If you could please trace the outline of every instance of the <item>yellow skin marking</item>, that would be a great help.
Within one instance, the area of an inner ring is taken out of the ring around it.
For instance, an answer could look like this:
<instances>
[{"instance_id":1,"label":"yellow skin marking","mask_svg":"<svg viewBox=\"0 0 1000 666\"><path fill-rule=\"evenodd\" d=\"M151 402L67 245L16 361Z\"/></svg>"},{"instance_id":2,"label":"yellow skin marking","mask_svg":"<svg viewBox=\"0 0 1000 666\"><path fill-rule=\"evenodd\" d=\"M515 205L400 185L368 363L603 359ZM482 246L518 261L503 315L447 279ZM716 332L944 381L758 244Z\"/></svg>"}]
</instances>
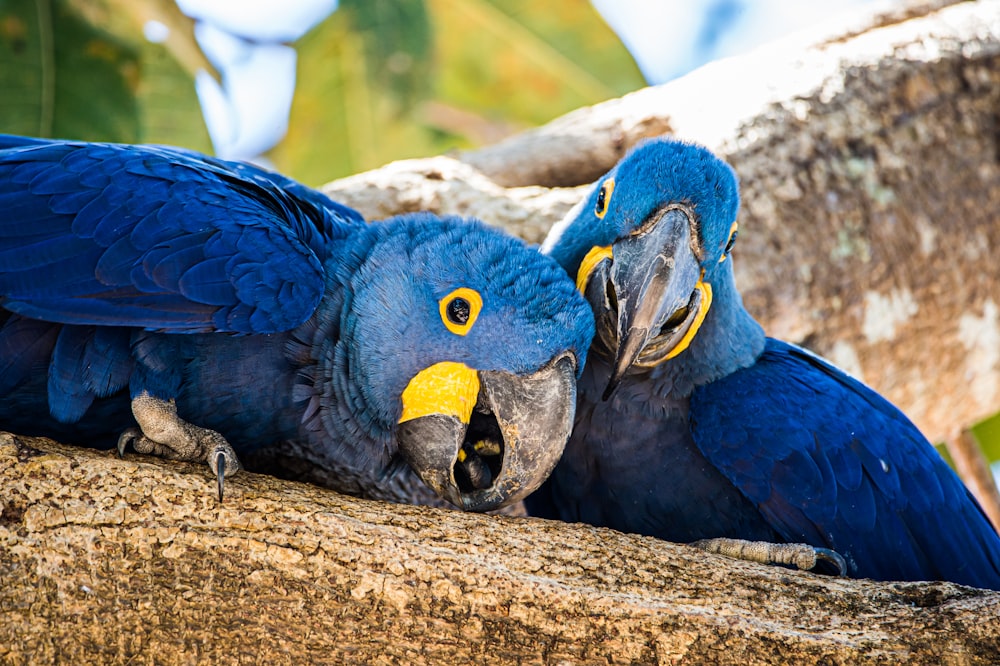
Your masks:
<instances>
[{"instance_id":1,"label":"yellow skin marking","mask_svg":"<svg viewBox=\"0 0 1000 666\"><path fill-rule=\"evenodd\" d=\"M474 450L481 455L500 455L502 451L498 442L484 439L475 442L473 445Z\"/></svg>"},{"instance_id":2,"label":"yellow skin marking","mask_svg":"<svg viewBox=\"0 0 1000 666\"><path fill-rule=\"evenodd\" d=\"M609 178L602 184L594 214L601 220L606 215L615 186L615 182L613 178Z\"/></svg>"},{"instance_id":3,"label":"yellow skin marking","mask_svg":"<svg viewBox=\"0 0 1000 666\"><path fill-rule=\"evenodd\" d=\"M491 455L495 456L501 454L502 450L498 443L483 439L475 442L472 447L477 454L486 456ZM468 456L463 446L457 454L457 460L464 463Z\"/></svg>"},{"instance_id":4,"label":"yellow skin marking","mask_svg":"<svg viewBox=\"0 0 1000 666\"><path fill-rule=\"evenodd\" d=\"M440 362L421 371L410 380L402 395L403 409L400 423L425 416L437 414L456 417L463 423L468 424L477 400L480 387L478 373L464 364L456 362Z\"/></svg>"},{"instance_id":5,"label":"yellow skin marking","mask_svg":"<svg viewBox=\"0 0 1000 666\"><path fill-rule=\"evenodd\" d=\"M586 288L590 275L596 267L605 259L612 260L612 250L611 246L595 246L586 254L581 263L576 280L576 287L581 294L585 293Z\"/></svg>"},{"instance_id":6,"label":"yellow skin marking","mask_svg":"<svg viewBox=\"0 0 1000 666\"><path fill-rule=\"evenodd\" d=\"M693 322L685 335L679 342L663 359L665 361L675 357L686 349L691 343L701 326L711 306L712 300L712 290L711 285L700 280L694 287L702 292L702 296L698 311Z\"/></svg>"},{"instance_id":7,"label":"yellow skin marking","mask_svg":"<svg viewBox=\"0 0 1000 666\"><path fill-rule=\"evenodd\" d=\"M461 287L451 292L439 301L439 311L442 321L447 329L453 333L462 336L466 335L474 324L482 307L483 302L480 294L471 288ZM451 321L448 317L447 309L449 304L458 297L464 299L469 303L470 309L468 320L463 324L459 324Z\"/></svg>"},{"instance_id":8,"label":"yellow skin marking","mask_svg":"<svg viewBox=\"0 0 1000 666\"><path fill-rule=\"evenodd\" d=\"M727 240L727 248L731 241L732 243L733 235L738 231L738 222L734 221L731 226ZM722 263L726 260L728 256L728 252L726 252L719 259L718 263Z\"/></svg>"},{"instance_id":9,"label":"yellow skin marking","mask_svg":"<svg viewBox=\"0 0 1000 666\"><path fill-rule=\"evenodd\" d=\"M702 296L697 314L686 334L679 342L660 362L676 357L690 345L704 321L712 302L712 286L700 279L694 288L702 292ZM594 246L585 256L581 263L576 280L576 285L580 293L584 293L591 273L604 259L613 260L611 246ZM734 221L731 230L731 234L735 232L737 225ZM725 259L725 254L720 262Z\"/></svg>"}]
</instances>

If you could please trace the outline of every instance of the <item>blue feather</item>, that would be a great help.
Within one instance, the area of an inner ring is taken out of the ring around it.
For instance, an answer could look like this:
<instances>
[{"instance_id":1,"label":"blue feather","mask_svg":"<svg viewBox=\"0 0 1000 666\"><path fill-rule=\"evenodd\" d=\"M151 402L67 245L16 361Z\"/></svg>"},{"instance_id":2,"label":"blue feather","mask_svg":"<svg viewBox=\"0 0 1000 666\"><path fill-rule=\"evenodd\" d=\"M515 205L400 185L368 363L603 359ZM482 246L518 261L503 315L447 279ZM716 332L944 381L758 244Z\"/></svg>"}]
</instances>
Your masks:
<instances>
[{"instance_id":1,"label":"blue feather","mask_svg":"<svg viewBox=\"0 0 1000 666\"><path fill-rule=\"evenodd\" d=\"M123 389L127 384L133 368L130 344L131 335L128 329L116 327L98 327L86 345L82 360L84 368L84 387L98 398L105 398Z\"/></svg>"},{"instance_id":2,"label":"blue feather","mask_svg":"<svg viewBox=\"0 0 1000 666\"><path fill-rule=\"evenodd\" d=\"M63 327L58 335L49 367L48 382L48 400L52 416L58 421L65 423L71 423L79 420L90 406L95 397L94 393L86 388L85 373L86 368L84 360L87 345L94 332L94 327Z\"/></svg>"},{"instance_id":3,"label":"blue feather","mask_svg":"<svg viewBox=\"0 0 1000 666\"><path fill-rule=\"evenodd\" d=\"M601 397L619 350L598 338L580 384L576 426L563 458L545 487L527 502L531 513L572 521L582 520L677 541L722 537L801 542L837 550L847 559L851 575L888 580L947 580L1000 590L1000 539L974 499L917 428L894 406L865 385L803 349L767 337L743 307L733 276L730 249L739 200L735 173L708 151L692 144L666 139L647 142L634 150L592 188L584 203L562 222L543 246L575 278L584 255L593 247L612 246L608 284L587 285L596 315L621 326L622 317L640 308L636 279L650 279L649 265L630 265L647 238L673 248L669 266L697 265L690 284L673 297L689 303L697 279L710 285L715 298L687 350L645 368L632 367L607 403ZM680 210L690 223L671 228L667 210ZM669 312L652 326L653 335L669 322ZM678 236L686 241L669 245Z\"/></svg>"},{"instance_id":4,"label":"blue feather","mask_svg":"<svg viewBox=\"0 0 1000 666\"><path fill-rule=\"evenodd\" d=\"M398 452L403 390L421 370L446 361L514 377L534 375L568 353L583 366L593 331L593 315L559 265L520 242L480 223L425 214L399 217L371 226L355 211L279 174L174 148L44 140L0 135L0 405L0 425L9 430L58 437L65 441L112 446L124 429L135 426L130 399L147 394L173 402L184 422L219 432L242 454L267 446L305 459L304 467L325 471L324 480L343 491L404 500L426 492L412 471L386 479ZM477 291L483 302L474 327L459 336L442 321L441 300L460 287ZM518 419L531 420L533 410L520 405ZM558 434L547 433L547 446L562 445ZM563 377L558 398L570 397Z\"/></svg>"},{"instance_id":5,"label":"blue feather","mask_svg":"<svg viewBox=\"0 0 1000 666\"><path fill-rule=\"evenodd\" d=\"M63 323L108 323L110 314L105 299L113 295L116 304L125 305L125 288L132 288L131 314L147 306L187 313L181 318L159 316L153 312L133 322L138 326L193 331L219 329L242 333L286 330L304 322L317 306L325 284L321 260L328 256L327 239L347 233L343 227L361 220L317 193L297 200L274 186L275 180L246 165L230 168L221 160L203 160L190 152L165 149L65 142L25 142L25 147L7 149L0 164L0 196L13 203L12 212L38 212L44 234L26 243L22 224L12 233L0 236L0 290L16 299L15 310L34 316L63 311ZM81 295L69 309L59 294ZM248 280L268 285L264 290L245 286ZM248 274L233 269L235 264L248 264ZM46 265L60 266L40 279ZM241 283L230 281L229 275L245 275ZM224 313L203 307L204 303L224 308ZM273 295L280 292L297 298L276 299ZM169 307L167 294L178 302ZM297 288L282 289L291 281ZM263 294L266 304L254 301ZM182 277L195 268L191 278Z\"/></svg>"},{"instance_id":6,"label":"blue feather","mask_svg":"<svg viewBox=\"0 0 1000 666\"><path fill-rule=\"evenodd\" d=\"M59 331L59 326L14 315L3 314L4 321L0 333L0 395L6 395L21 386L34 374L45 374Z\"/></svg>"}]
</instances>

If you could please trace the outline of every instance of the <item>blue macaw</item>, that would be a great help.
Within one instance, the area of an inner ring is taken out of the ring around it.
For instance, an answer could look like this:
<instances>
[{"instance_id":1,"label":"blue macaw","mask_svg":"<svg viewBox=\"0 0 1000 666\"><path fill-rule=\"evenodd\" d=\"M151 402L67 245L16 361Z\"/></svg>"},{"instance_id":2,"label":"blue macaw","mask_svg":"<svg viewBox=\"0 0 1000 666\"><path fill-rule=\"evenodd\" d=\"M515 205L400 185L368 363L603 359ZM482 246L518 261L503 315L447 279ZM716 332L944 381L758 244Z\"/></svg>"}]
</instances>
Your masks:
<instances>
[{"instance_id":1,"label":"blue macaw","mask_svg":"<svg viewBox=\"0 0 1000 666\"><path fill-rule=\"evenodd\" d=\"M972 496L915 426L894 406L865 385L805 349L768 337L745 309L735 284L730 253L737 236L738 186L734 170L703 147L675 140L657 139L638 146L596 184L586 199L552 230L542 247L569 272L594 308L597 330L590 357L579 384L574 430L563 457L549 481L526 501L532 515L587 522L679 542L723 538L809 545L844 556L849 575L885 580L945 580L1000 590L1000 539Z\"/></svg>"},{"instance_id":2,"label":"blue macaw","mask_svg":"<svg viewBox=\"0 0 1000 666\"><path fill-rule=\"evenodd\" d=\"M291 447L336 472L336 490L405 502L423 494L420 478L442 497L467 510L488 510L514 502L539 486L556 463L571 429L578 368L582 368L593 331L592 311L557 264L520 241L477 222L415 213L368 226L358 213L278 174L176 148L58 141L1 136L0 153L0 427L77 443L104 442L177 459L207 461L219 479L240 469L238 456L263 446Z\"/></svg>"}]
</instances>

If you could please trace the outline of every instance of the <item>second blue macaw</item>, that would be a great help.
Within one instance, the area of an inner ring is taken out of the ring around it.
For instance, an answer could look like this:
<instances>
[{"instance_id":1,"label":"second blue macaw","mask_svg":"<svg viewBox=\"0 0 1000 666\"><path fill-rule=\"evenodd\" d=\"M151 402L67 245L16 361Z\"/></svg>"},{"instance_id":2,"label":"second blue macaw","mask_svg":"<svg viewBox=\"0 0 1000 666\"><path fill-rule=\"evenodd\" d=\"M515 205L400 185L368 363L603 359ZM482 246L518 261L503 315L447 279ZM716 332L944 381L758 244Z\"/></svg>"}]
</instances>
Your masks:
<instances>
[{"instance_id":1,"label":"second blue macaw","mask_svg":"<svg viewBox=\"0 0 1000 666\"><path fill-rule=\"evenodd\" d=\"M703 147L663 138L640 145L597 183L587 198L554 229L542 247L575 278L596 312L597 334L578 391L576 423L562 460L542 489L526 500L532 515L586 522L685 543L721 537L783 543L803 543L842 554L850 575L885 580L944 580L1000 590L1000 539L969 492L921 433L900 411L868 387L804 349L769 337L744 308L734 280L731 253L737 236L738 186L734 170Z\"/></svg>"},{"instance_id":2,"label":"second blue macaw","mask_svg":"<svg viewBox=\"0 0 1000 666\"><path fill-rule=\"evenodd\" d=\"M324 467L336 490L407 503L423 496L421 479L442 497L468 510L487 510L515 502L539 485L556 463L571 427L577 369L584 361L593 327L591 311L559 266L519 241L480 223L419 213L369 225L355 212L281 175L175 148L0 137L0 427L21 433L51 436L72 443L131 445L140 452L208 462L217 474L221 497L223 475L239 469L237 456L271 445Z\"/></svg>"}]
</instances>

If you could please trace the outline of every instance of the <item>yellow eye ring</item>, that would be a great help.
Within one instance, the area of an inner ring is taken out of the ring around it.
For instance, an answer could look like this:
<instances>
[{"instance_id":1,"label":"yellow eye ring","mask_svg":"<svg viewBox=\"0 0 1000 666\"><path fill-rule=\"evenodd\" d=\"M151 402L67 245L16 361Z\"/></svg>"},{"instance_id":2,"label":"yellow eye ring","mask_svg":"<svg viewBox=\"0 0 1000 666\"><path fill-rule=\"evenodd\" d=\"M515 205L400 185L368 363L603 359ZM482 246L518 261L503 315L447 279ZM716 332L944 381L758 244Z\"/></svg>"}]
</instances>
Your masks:
<instances>
[{"instance_id":1,"label":"yellow eye ring","mask_svg":"<svg viewBox=\"0 0 1000 666\"><path fill-rule=\"evenodd\" d=\"M614 190L615 184L614 178L609 178L602 183L598 196L595 208L595 214L600 220L606 215L612 194Z\"/></svg>"},{"instance_id":2,"label":"yellow eye ring","mask_svg":"<svg viewBox=\"0 0 1000 666\"><path fill-rule=\"evenodd\" d=\"M482 299L478 292L470 288L462 287L451 292L439 301L439 310L442 321L447 329L455 335L465 336L474 324L482 308Z\"/></svg>"},{"instance_id":3,"label":"yellow eye ring","mask_svg":"<svg viewBox=\"0 0 1000 666\"><path fill-rule=\"evenodd\" d=\"M722 255L720 258L718 263L724 262L731 252L737 236L738 236L738 222L734 221L731 226L729 234L727 238L727 242Z\"/></svg>"}]
</instances>

